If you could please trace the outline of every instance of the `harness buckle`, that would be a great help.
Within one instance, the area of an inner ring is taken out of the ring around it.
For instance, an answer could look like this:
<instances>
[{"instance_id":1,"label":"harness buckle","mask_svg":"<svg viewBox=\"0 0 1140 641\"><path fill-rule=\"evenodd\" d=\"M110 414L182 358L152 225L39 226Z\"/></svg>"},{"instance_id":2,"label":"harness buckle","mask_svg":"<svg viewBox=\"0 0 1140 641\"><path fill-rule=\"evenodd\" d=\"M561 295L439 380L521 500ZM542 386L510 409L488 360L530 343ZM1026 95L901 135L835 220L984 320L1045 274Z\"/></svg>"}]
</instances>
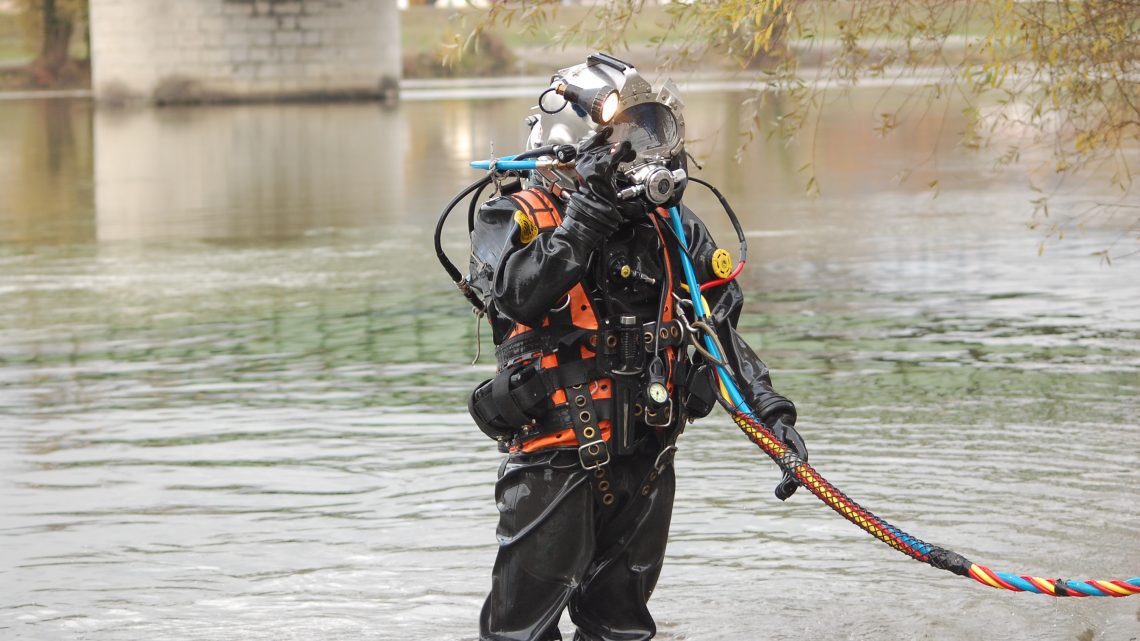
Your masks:
<instances>
[{"instance_id":1,"label":"harness buckle","mask_svg":"<svg viewBox=\"0 0 1140 641\"><path fill-rule=\"evenodd\" d=\"M609 450L605 441L601 439L597 439L578 446L578 451L579 461L582 468L588 471L599 469L610 462L610 455ZM604 452L604 460L597 460ZM594 461L592 464L587 461Z\"/></svg>"}]
</instances>

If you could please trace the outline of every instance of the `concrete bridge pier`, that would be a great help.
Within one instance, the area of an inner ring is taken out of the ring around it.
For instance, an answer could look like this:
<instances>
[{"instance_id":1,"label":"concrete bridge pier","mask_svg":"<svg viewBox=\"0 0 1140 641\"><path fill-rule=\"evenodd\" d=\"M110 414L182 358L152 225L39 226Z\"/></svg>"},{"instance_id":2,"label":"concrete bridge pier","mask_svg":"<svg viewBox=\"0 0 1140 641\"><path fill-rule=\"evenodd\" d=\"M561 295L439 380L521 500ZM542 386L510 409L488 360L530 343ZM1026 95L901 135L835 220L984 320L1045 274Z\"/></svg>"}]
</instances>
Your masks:
<instances>
[{"instance_id":1,"label":"concrete bridge pier","mask_svg":"<svg viewBox=\"0 0 1140 641\"><path fill-rule=\"evenodd\" d=\"M97 99L113 101L141 101L158 103L215 102L274 100L395 98L398 90L401 63L398 8L395 0L90 0L90 17L93 90Z\"/></svg>"}]
</instances>

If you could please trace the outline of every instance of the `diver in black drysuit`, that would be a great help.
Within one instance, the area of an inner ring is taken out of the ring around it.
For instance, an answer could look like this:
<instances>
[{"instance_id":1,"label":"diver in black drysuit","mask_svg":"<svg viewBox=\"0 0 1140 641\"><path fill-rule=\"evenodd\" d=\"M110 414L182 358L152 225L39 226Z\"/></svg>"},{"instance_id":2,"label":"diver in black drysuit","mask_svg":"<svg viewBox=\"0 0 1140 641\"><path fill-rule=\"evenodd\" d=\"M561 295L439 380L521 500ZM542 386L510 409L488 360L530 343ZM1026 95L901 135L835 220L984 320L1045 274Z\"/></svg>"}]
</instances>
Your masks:
<instances>
[{"instance_id":1,"label":"diver in black drysuit","mask_svg":"<svg viewBox=\"0 0 1140 641\"><path fill-rule=\"evenodd\" d=\"M541 388L542 402L526 408L526 427L497 410L486 383L473 396L471 409L476 422L510 454L501 466L495 492L500 518L497 531L499 546L490 592L480 616L480 638L485 641L559 640L558 620L567 606L579 641L652 639L657 629L646 606L662 569L675 488L671 446L687 420L707 415L715 401L711 368L699 354L689 357L681 344L668 353L673 413L667 426L650 427L643 396L629 425L631 447L617 448L610 434L608 463L589 471L575 443L527 447L572 424ZM664 286L685 299L676 239L662 217L655 228L647 208L618 204L611 177L625 150L607 142L605 129L579 157L577 168L585 183L565 200L544 192L562 220L555 226L538 224L538 233L519 217L519 197L503 194L481 206L472 236L474 281L482 274L496 346L511 344L511 331L542 326L545 336L582 336L581 323L567 316L568 290L581 283L599 320L634 315L640 322L657 320ZM794 428L795 406L773 390L767 368L734 330L743 302L740 287L734 281L705 290L717 332L748 401L759 418L806 460L807 450ZM708 256L717 247L704 224L688 208L680 207L691 257ZM585 361L598 344L588 338L556 345L548 339L539 348L559 351L563 366L579 357ZM534 374L539 358L529 360L499 361L503 371ZM596 415L614 417L615 399L593 398ZM785 475L775 493L783 500L796 489L795 480ZM695 261L700 283L715 279L708 261ZM512 389L525 377L517 374L508 378ZM576 393L568 384L567 407ZM634 267L623 275L616 263Z\"/></svg>"}]
</instances>

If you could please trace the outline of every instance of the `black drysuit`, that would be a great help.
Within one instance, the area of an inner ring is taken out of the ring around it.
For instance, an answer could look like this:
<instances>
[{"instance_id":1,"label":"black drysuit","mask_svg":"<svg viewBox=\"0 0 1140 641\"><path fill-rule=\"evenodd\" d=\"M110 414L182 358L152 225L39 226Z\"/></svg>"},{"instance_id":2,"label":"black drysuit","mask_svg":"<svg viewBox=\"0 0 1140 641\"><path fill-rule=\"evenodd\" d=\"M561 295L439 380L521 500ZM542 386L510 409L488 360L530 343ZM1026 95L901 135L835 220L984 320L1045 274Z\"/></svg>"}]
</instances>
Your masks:
<instances>
[{"instance_id":1,"label":"black drysuit","mask_svg":"<svg viewBox=\"0 0 1140 641\"><path fill-rule=\"evenodd\" d=\"M500 519L497 532L499 546L490 592L480 617L480 638L488 641L561 639L557 622L567 606L577 629L575 640L650 640L657 630L645 604L653 591L663 563L675 487L671 458L661 453L694 414L705 415L709 407L686 410L683 397L693 385L693 375L672 385L675 411L669 428L651 428L639 419L633 420L634 447L609 461L607 478L617 501L606 507L599 501L592 473L582 468L576 447L552 447L529 452L519 451L524 435L511 440L512 452L503 463L495 490ZM649 214L627 221L607 236L567 218L532 238L518 225L518 202L504 196L485 203L478 213L473 234L472 282L489 298L488 312L498 346L517 323L536 327L564 302L567 290L579 282L586 288L599 318L633 314L642 322L657 318L663 285L671 275L673 292L686 299L676 239L663 216L654 227ZM733 282L704 291L719 337L755 411L765 423L781 417L788 426L794 424L795 405L772 390L767 368L733 330L744 302L738 285ZM703 222L682 206L682 220L700 282L716 279L707 259L716 246ZM681 349L675 372L693 372L703 360L698 354L691 359ZM623 276L619 266L632 267ZM699 376L709 377L708 367Z\"/></svg>"}]
</instances>

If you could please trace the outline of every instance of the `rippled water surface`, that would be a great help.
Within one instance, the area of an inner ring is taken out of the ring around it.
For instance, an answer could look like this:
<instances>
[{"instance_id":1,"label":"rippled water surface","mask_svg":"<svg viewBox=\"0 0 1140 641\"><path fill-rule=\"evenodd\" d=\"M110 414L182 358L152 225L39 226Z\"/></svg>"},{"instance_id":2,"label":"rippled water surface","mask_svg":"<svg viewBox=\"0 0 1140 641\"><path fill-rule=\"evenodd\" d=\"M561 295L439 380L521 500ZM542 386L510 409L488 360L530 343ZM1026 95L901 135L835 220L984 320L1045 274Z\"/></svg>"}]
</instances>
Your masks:
<instances>
[{"instance_id":1,"label":"rippled water surface","mask_svg":"<svg viewBox=\"0 0 1140 641\"><path fill-rule=\"evenodd\" d=\"M0 103L0 639L473 639L494 553L493 483L499 456L465 416L465 393L493 370L486 356L472 368L477 325L433 258L429 239L436 215L449 196L474 178L465 161L511 150L520 137L526 99L368 105L223 107L129 111L96 110L86 101ZM876 96L857 95L821 123L815 157L824 194L815 200L801 194L810 145L755 144L735 163L742 95L696 93L687 99L688 132L708 179L721 186L740 212L750 238L745 334L772 367L777 386L797 402L813 463L848 494L908 531L1004 571L1079 578L1140 576L1140 273L1135 258L1108 268L1088 255L1118 240L1126 222L1103 220L1037 256L1037 234L1026 229L1033 174L994 171L991 160L954 149L955 123L911 122L884 140L869 133ZM1135 600L1059 600L1000 593L908 560L829 512L805 492L782 504L772 497L776 469L719 414L689 427L678 460L679 489L667 564L651 606L665 639L1128 639L1140 636ZM1108 192L1107 181L1093 178L1054 198L1053 216L1070 216ZM705 194L689 200L730 247L732 231ZM444 243L457 262L464 252L463 224L457 219ZM937 176L937 199L925 188Z\"/></svg>"}]
</instances>

